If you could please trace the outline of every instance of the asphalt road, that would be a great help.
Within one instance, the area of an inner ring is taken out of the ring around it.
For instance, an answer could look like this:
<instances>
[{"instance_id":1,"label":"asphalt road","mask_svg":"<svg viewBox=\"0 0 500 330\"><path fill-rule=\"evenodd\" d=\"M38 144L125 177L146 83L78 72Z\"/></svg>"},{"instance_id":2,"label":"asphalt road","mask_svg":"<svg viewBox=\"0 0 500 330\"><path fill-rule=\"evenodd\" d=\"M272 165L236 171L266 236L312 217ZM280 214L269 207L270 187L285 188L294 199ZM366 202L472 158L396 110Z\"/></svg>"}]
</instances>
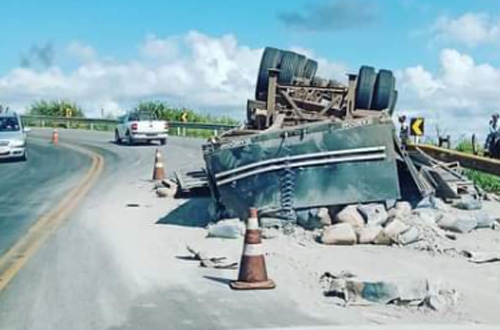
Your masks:
<instances>
[{"instance_id":1,"label":"asphalt road","mask_svg":"<svg viewBox=\"0 0 500 330\"><path fill-rule=\"evenodd\" d=\"M12 246L16 240L26 232L33 222L55 205L68 190L73 186L84 171L90 164L89 158L72 150L54 146L44 139L29 137L29 162L0 162L0 256Z\"/></svg>"}]
</instances>

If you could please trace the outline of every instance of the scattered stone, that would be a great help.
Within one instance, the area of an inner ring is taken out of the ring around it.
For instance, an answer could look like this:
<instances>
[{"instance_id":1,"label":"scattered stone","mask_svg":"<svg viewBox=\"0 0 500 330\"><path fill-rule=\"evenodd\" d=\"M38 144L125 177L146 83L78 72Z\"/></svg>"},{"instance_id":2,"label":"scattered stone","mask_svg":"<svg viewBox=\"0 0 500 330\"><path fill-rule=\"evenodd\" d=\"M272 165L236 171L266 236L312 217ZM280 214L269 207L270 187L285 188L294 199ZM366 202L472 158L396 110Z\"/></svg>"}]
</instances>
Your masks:
<instances>
[{"instance_id":1,"label":"scattered stone","mask_svg":"<svg viewBox=\"0 0 500 330\"><path fill-rule=\"evenodd\" d=\"M355 205L349 205L337 214L335 219L337 223L345 223L349 224L356 230L361 230L365 225L365 223L363 217L360 213Z\"/></svg>"},{"instance_id":2,"label":"scattered stone","mask_svg":"<svg viewBox=\"0 0 500 330\"><path fill-rule=\"evenodd\" d=\"M474 197L470 195L466 195L461 197L461 200L455 203L454 206L459 209L466 210L479 210L482 208L482 204L481 200Z\"/></svg>"},{"instance_id":3,"label":"scattered stone","mask_svg":"<svg viewBox=\"0 0 500 330\"><path fill-rule=\"evenodd\" d=\"M493 193L486 193L484 196L484 200L489 201L498 201L496 202L500 201L500 197L497 195Z\"/></svg>"},{"instance_id":4,"label":"scattered stone","mask_svg":"<svg viewBox=\"0 0 500 330\"><path fill-rule=\"evenodd\" d=\"M368 280L363 280L351 277L328 276L322 275L321 281L325 296L338 298L344 300L346 305L391 304L406 306L425 306L439 311L443 311L456 304L457 298L456 291L442 288L440 284L432 283L426 279L420 279Z\"/></svg>"},{"instance_id":5,"label":"scattered stone","mask_svg":"<svg viewBox=\"0 0 500 330\"><path fill-rule=\"evenodd\" d=\"M461 233L467 233L471 231L477 227L478 223L477 219L473 215L463 214L445 214L437 223L440 228L454 232Z\"/></svg>"},{"instance_id":6,"label":"scattered stone","mask_svg":"<svg viewBox=\"0 0 500 330\"><path fill-rule=\"evenodd\" d=\"M404 214L407 213L411 212L412 208L410 203L405 201L399 201L401 202L397 202L394 209L398 210L399 211Z\"/></svg>"},{"instance_id":7,"label":"scattered stone","mask_svg":"<svg viewBox=\"0 0 500 330\"><path fill-rule=\"evenodd\" d=\"M384 225L388 219L388 214L383 204L368 204L366 205L358 205L357 209L363 216L368 226L377 225Z\"/></svg>"},{"instance_id":8,"label":"scattered stone","mask_svg":"<svg viewBox=\"0 0 500 330\"><path fill-rule=\"evenodd\" d=\"M416 209L421 208L436 208L436 199L433 195L429 195L425 197L417 204Z\"/></svg>"},{"instance_id":9,"label":"scattered stone","mask_svg":"<svg viewBox=\"0 0 500 330\"><path fill-rule=\"evenodd\" d=\"M489 214L485 212L476 212L475 215L474 215L477 221L477 225L476 228L491 228L495 227L498 223L497 223L495 218Z\"/></svg>"},{"instance_id":10,"label":"scattered stone","mask_svg":"<svg viewBox=\"0 0 500 330\"><path fill-rule=\"evenodd\" d=\"M321 239L321 243L329 245L352 245L356 244L356 238L357 240L356 234L352 226L348 223L339 223L325 228L322 234Z\"/></svg>"},{"instance_id":11,"label":"scattered stone","mask_svg":"<svg viewBox=\"0 0 500 330\"><path fill-rule=\"evenodd\" d=\"M468 261L473 263L480 264L486 263L499 262L500 260L500 253L498 252L486 252L466 251L461 252L467 257L470 259Z\"/></svg>"},{"instance_id":12,"label":"scattered stone","mask_svg":"<svg viewBox=\"0 0 500 330\"><path fill-rule=\"evenodd\" d=\"M373 243L376 245L388 245L386 246L392 245L393 242L391 238L386 234L384 230L383 230L379 232L379 233L376 237Z\"/></svg>"},{"instance_id":13,"label":"scattered stone","mask_svg":"<svg viewBox=\"0 0 500 330\"><path fill-rule=\"evenodd\" d=\"M419 229L415 227L411 227L410 229L403 233L398 236L398 243L402 245L408 245L419 241L420 239L420 231Z\"/></svg>"},{"instance_id":14,"label":"scattered stone","mask_svg":"<svg viewBox=\"0 0 500 330\"><path fill-rule=\"evenodd\" d=\"M434 225L443 217L443 213L437 209L431 208L418 208L420 209L416 209L413 213L414 214L425 224L430 225Z\"/></svg>"},{"instance_id":15,"label":"scattered stone","mask_svg":"<svg viewBox=\"0 0 500 330\"><path fill-rule=\"evenodd\" d=\"M358 243L361 244L374 244L377 238L383 230L384 229L380 226L371 226L363 228L361 230L357 231L358 239Z\"/></svg>"},{"instance_id":16,"label":"scattered stone","mask_svg":"<svg viewBox=\"0 0 500 330\"><path fill-rule=\"evenodd\" d=\"M332 221L329 214L329 210L326 208L315 208L296 212L297 216L297 223L304 228L310 230L319 229L331 225Z\"/></svg>"},{"instance_id":17,"label":"scattered stone","mask_svg":"<svg viewBox=\"0 0 500 330\"><path fill-rule=\"evenodd\" d=\"M398 239L400 235L409 230L411 228L407 224L397 218L395 218L384 228L384 232L388 238L389 237L394 243L399 243Z\"/></svg>"},{"instance_id":18,"label":"scattered stone","mask_svg":"<svg viewBox=\"0 0 500 330\"><path fill-rule=\"evenodd\" d=\"M160 188L157 188L156 191L157 196L161 198L174 197L176 193L176 189L175 189L164 187Z\"/></svg>"},{"instance_id":19,"label":"scattered stone","mask_svg":"<svg viewBox=\"0 0 500 330\"><path fill-rule=\"evenodd\" d=\"M227 220L223 220L218 222L214 224L209 224L207 227L208 232L206 236L211 237L226 238L233 239L241 237L245 232L245 225L238 219L229 219Z\"/></svg>"}]
</instances>

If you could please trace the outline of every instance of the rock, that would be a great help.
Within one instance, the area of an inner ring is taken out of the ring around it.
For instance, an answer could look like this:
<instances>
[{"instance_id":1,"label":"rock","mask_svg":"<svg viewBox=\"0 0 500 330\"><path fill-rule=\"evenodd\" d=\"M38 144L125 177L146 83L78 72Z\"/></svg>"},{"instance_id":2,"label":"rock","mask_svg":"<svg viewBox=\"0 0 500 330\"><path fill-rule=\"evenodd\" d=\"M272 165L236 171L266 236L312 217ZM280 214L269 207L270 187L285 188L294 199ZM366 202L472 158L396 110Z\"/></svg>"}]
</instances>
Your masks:
<instances>
[{"instance_id":1,"label":"rock","mask_svg":"<svg viewBox=\"0 0 500 330\"><path fill-rule=\"evenodd\" d=\"M173 189L177 189L177 185L173 180L167 179L165 179L161 181L161 184L165 187Z\"/></svg>"},{"instance_id":2,"label":"rock","mask_svg":"<svg viewBox=\"0 0 500 330\"><path fill-rule=\"evenodd\" d=\"M486 193L484 196L484 200L489 201L500 201L500 197L497 195L493 193Z\"/></svg>"},{"instance_id":3,"label":"rock","mask_svg":"<svg viewBox=\"0 0 500 330\"><path fill-rule=\"evenodd\" d=\"M321 243L329 245L352 245L356 244L356 234L352 226L348 223L340 223L325 228L322 234L321 239Z\"/></svg>"},{"instance_id":4,"label":"rock","mask_svg":"<svg viewBox=\"0 0 500 330\"><path fill-rule=\"evenodd\" d=\"M429 195L425 197L417 204L416 208L436 208L436 204L435 200L436 200L434 196L433 195Z\"/></svg>"},{"instance_id":5,"label":"rock","mask_svg":"<svg viewBox=\"0 0 500 330\"><path fill-rule=\"evenodd\" d=\"M442 212L436 209L430 208L420 208L413 211L416 216L425 224L429 225L433 225L437 223L443 216Z\"/></svg>"},{"instance_id":6,"label":"rock","mask_svg":"<svg viewBox=\"0 0 500 330\"><path fill-rule=\"evenodd\" d=\"M477 224L476 228L493 228L497 223L495 218L489 214L485 212L476 212L475 215L476 221L477 219Z\"/></svg>"},{"instance_id":7,"label":"rock","mask_svg":"<svg viewBox=\"0 0 500 330\"><path fill-rule=\"evenodd\" d=\"M451 231L459 233L467 233L471 231L477 227L478 221L474 215L460 214L459 215L455 214L445 214L437 223L440 228Z\"/></svg>"},{"instance_id":8,"label":"rock","mask_svg":"<svg viewBox=\"0 0 500 330\"><path fill-rule=\"evenodd\" d=\"M335 219L337 223L347 223L351 225L355 230L361 230L365 225L365 223L362 215L358 211L356 206L354 205L349 205L337 214Z\"/></svg>"},{"instance_id":9,"label":"rock","mask_svg":"<svg viewBox=\"0 0 500 330\"><path fill-rule=\"evenodd\" d=\"M157 196L161 198L172 197L174 197L176 193L176 189L169 188L165 187L161 188L157 188L156 191Z\"/></svg>"},{"instance_id":10,"label":"rock","mask_svg":"<svg viewBox=\"0 0 500 330\"><path fill-rule=\"evenodd\" d=\"M364 218L368 226L377 225L384 225L388 218L388 214L383 204L368 204L366 205L358 205L357 208Z\"/></svg>"},{"instance_id":11,"label":"rock","mask_svg":"<svg viewBox=\"0 0 500 330\"><path fill-rule=\"evenodd\" d=\"M332 225L332 218L331 218L329 213L329 209L323 207L318 210L318 212L317 216L319 219L320 224L324 227Z\"/></svg>"},{"instance_id":12,"label":"rock","mask_svg":"<svg viewBox=\"0 0 500 330\"><path fill-rule=\"evenodd\" d=\"M373 243L376 245L392 245L393 242L391 238L386 234L384 230L383 230L379 232L375 239Z\"/></svg>"},{"instance_id":13,"label":"rock","mask_svg":"<svg viewBox=\"0 0 500 330\"><path fill-rule=\"evenodd\" d=\"M394 218L384 229L384 233L393 241L391 242L399 243L398 238L399 236L410 229L410 226L403 222L397 218Z\"/></svg>"},{"instance_id":14,"label":"rock","mask_svg":"<svg viewBox=\"0 0 500 330\"><path fill-rule=\"evenodd\" d=\"M415 227L411 227L410 229L403 233L398 236L398 243L402 245L406 245L414 243L420 240L420 231L419 229Z\"/></svg>"},{"instance_id":15,"label":"rock","mask_svg":"<svg viewBox=\"0 0 500 330\"><path fill-rule=\"evenodd\" d=\"M404 213L408 213L411 212L412 208L410 203L405 201L399 201L401 202L397 202L394 208L395 209L399 211L404 214Z\"/></svg>"},{"instance_id":16,"label":"rock","mask_svg":"<svg viewBox=\"0 0 500 330\"><path fill-rule=\"evenodd\" d=\"M214 224L209 224L207 227L208 234L207 232L207 237L230 238L232 239L241 237L245 232L245 225L238 219L229 219L227 220L223 220L218 222Z\"/></svg>"},{"instance_id":17,"label":"rock","mask_svg":"<svg viewBox=\"0 0 500 330\"><path fill-rule=\"evenodd\" d=\"M311 208L313 209L302 210L296 212L297 216L297 222L302 228L310 230L319 229L329 225L331 225L331 219L327 208Z\"/></svg>"},{"instance_id":18,"label":"rock","mask_svg":"<svg viewBox=\"0 0 500 330\"><path fill-rule=\"evenodd\" d=\"M361 244L374 244L378 235L384 230L381 226L370 226L368 227L362 228L361 230L357 231L358 239L358 243Z\"/></svg>"},{"instance_id":19,"label":"rock","mask_svg":"<svg viewBox=\"0 0 500 330\"><path fill-rule=\"evenodd\" d=\"M470 195L464 195L466 196L462 196L461 200L455 203L454 206L459 209L466 210L479 210L482 208L482 204L480 199L477 199Z\"/></svg>"}]
</instances>

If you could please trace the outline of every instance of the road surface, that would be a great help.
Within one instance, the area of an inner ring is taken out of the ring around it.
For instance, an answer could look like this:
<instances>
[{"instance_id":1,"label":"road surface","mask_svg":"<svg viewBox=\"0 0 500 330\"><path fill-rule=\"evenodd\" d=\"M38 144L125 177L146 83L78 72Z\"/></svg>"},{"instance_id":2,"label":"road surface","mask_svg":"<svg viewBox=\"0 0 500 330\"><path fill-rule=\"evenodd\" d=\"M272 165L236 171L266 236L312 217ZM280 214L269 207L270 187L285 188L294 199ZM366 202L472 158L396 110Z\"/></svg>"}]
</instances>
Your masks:
<instances>
[{"instance_id":1,"label":"road surface","mask_svg":"<svg viewBox=\"0 0 500 330\"><path fill-rule=\"evenodd\" d=\"M92 159L69 149L58 149L47 144L50 134L49 130L35 130L29 139L33 141L30 163L3 167L9 181L22 183L7 197L2 192L0 202L9 201L9 214L21 225L14 236L25 233L28 225L33 224L37 217L57 205L59 199L75 196L81 200L64 221L55 222L49 231L50 236L29 253L18 256L23 266L0 293L0 329L52 330L57 329L191 329L324 328L338 325L367 326L361 329L378 329L377 324L390 324L386 329L405 329L402 324L420 323L427 328L456 329L442 324L499 324L500 318L498 312L500 285L498 263L477 266L462 258L438 255L410 249L378 246L335 247L322 245L302 237L303 231L265 241L267 267L271 278L277 282L277 289L269 291L236 292L229 289L228 282L237 277L237 271L200 268L196 261L189 260L186 245L205 252L210 256L225 256L230 261L239 261L243 239L226 240L206 237L205 225L209 219L209 201L206 197L185 200L169 198L160 199L155 196L151 179L156 146L117 146L112 141L114 135L107 133L62 130L59 141L91 152ZM319 280L324 271L338 272L348 270L361 275L396 276L407 277L419 275L435 280L441 279L457 288L462 297L458 306L449 312L439 313L424 309L392 306L376 306L352 308L339 307L323 296ZM160 148L168 175L175 169L195 168L202 165L201 140L171 138L166 146ZM104 166L96 183L85 196L73 195L74 187L80 187L87 167L95 165L95 154L102 158ZM458 238L474 247L480 242L489 242L492 249L498 246L498 232L485 230ZM31 177L22 173L24 168L35 172Z\"/></svg>"}]
</instances>

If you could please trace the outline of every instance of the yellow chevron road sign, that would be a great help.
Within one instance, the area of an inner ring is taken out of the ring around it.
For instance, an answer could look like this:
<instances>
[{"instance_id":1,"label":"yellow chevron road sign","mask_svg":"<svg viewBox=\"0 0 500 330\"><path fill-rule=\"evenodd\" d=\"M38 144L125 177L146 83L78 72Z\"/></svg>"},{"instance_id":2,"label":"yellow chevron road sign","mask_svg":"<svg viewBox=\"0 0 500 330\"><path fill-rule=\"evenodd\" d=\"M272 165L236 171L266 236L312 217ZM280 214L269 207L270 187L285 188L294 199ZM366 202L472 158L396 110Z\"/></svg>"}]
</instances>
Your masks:
<instances>
[{"instance_id":1,"label":"yellow chevron road sign","mask_svg":"<svg viewBox=\"0 0 500 330\"><path fill-rule=\"evenodd\" d=\"M410 126L411 130L410 134L413 136L420 136L424 135L424 118L412 118L410 122Z\"/></svg>"}]
</instances>

